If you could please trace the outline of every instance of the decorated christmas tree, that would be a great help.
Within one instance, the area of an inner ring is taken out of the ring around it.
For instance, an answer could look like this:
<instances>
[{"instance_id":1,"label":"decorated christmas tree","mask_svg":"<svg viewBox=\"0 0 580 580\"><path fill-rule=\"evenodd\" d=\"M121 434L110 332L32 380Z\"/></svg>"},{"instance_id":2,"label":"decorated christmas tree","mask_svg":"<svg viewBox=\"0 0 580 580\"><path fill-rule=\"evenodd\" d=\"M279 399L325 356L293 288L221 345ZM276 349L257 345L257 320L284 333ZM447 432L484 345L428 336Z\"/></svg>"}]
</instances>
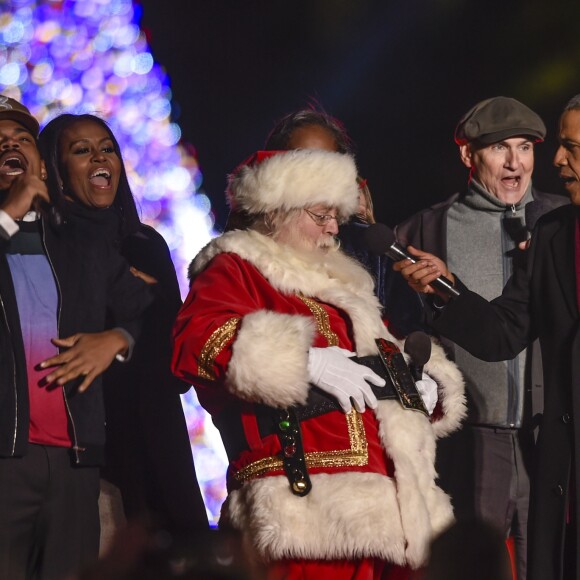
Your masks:
<instances>
[{"instance_id":1,"label":"decorated christmas tree","mask_svg":"<svg viewBox=\"0 0 580 580\"><path fill-rule=\"evenodd\" d=\"M202 178L192 147L181 141L181 130L171 117L171 91L168 78L161 66L154 62L145 34L140 28L141 7L130 0L0 0L0 93L23 102L43 125L62 112L95 114L106 120L120 144L130 183L144 222L154 227L161 233L169 245L183 292L186 288L185 267L212 236L213 220L209 199L200 190ZM201 411L191 390L183 399L198 472L207 506L215 520L225 493L223 488L224 460L219 438L208 425L207 415Z\"/></svg>"}]
</instances>

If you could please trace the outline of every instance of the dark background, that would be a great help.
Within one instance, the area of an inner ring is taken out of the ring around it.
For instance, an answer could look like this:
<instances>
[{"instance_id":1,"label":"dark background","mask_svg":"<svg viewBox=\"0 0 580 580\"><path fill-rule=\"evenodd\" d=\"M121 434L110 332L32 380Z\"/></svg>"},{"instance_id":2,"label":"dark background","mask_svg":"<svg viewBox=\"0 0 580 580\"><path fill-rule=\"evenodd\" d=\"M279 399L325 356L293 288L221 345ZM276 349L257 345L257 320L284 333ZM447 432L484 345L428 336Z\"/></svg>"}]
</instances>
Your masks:
<instances>
[{"instance_id":1,"label":"dark background","mask_svg":"<svg viewBox=\"0 0 580 580\"><path fill-rule=\"evenodd\" d=\"M201 189L211 198L218 228L224 224L227 213L223 196L226 174L251 153L260 148L275 119L314 100L342 121L356 145L359 173L368 179L375 203L377 219L392 226L424 206L443 199L466 184L467 171L460 162L453 139L454 127L463 113L479 100L500 94L517 98L541 114L548 128L548 139L536 148L535 186L548 191L562 191L550 162L556 149L557 119L565 102L580 90L580 2L559 0L393 0L142 0L143 20L155 59L164 66L171 79L175 121L181 125L184 140L195 147L204 178Z\"/></svg>"}]
</instances>

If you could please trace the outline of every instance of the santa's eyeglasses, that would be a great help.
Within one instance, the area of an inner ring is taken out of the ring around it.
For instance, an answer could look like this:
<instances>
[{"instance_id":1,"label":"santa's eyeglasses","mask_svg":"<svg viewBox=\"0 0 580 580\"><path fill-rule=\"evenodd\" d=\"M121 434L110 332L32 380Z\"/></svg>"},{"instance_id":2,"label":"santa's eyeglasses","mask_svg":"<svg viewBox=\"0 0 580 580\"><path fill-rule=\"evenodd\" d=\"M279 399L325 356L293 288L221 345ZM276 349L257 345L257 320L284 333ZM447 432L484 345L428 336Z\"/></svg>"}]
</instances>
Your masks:
<instances>
[{"instance_id":1,"label":"santa's eyeglasses","mask_svg":"<svg viewBox=\"0 0 580 580\"><path fill-rule=\"evenodd\" d=\"M317 214L307 209L305 209L306 212L311 218L318 226L324 226L328 224L332 220L336 220L337 224L340 225L344 222L339 216L335 216L327 214Z\"/></svg>"}]
</instances>

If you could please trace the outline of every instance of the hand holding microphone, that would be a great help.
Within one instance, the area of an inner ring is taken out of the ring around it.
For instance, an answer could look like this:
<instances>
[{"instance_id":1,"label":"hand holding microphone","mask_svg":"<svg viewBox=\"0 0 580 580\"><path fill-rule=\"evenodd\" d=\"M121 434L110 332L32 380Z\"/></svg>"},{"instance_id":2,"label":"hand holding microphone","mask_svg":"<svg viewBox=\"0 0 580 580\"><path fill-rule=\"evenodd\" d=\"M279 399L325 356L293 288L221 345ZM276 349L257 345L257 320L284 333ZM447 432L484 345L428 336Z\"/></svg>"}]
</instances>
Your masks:
<instances>
[{"instance_id":1,"label":"hand holding microphone","mask_svg":"<svg viewBox=\"0 0 580 580\"><path fill-rule=\"evenodd\" d=\"M400 272L414 290L427 294L436 294L446 300L459 296L459 291L453 286L454 278L443 261L433 255L410 246L407 250L397 243L393 231L384 224L377 223L369 226L365 232L365 240L368 250L376 254L386 254L395 261L394 270Z\"/></svg>"},{"instance_id":2,"label":"hand holding microphone","mask_svg":"<svg viewBox=\"0 0 580 580\"><path fill-rule=\"evenodd\" d=\"M459 296L459 292L453 285L455 280L453 275L449 271L445 263L435 256L417 249L410 245L406 251L407 256L394 264L393 269L401 273L408 283L410 287L419 292L426 294L436 294L446 301L452 298Z\"/></svg>"},{"instance_id":3,"label":"hand holding microphone","mask_svg":"<svg viewBox=\"0 0 580 580\"><path fill-rule=\"evenodd\" d=\"M432 415L438 401L438 385L427 373L423 373L421 379L415 382L418 391L429 414Z\"/></svg>"},{"instance_id":4,"label":"hand holding microphone","mask_svg":"<svg viewBox=\"0 0 580 580\"><path fill-rule=\"evenodd\" d=\"M46 183L47 174L43 168L39 168L33 164L27 164L24 168L24 172L17 176L11 183L4 200L0 208L14 221L20 220L30 211L34 211L49 218L54 226L60 226L63 220L57 208L52 204Z\"/></svg>"},{"instance_id":5,"label":"hand holding microphone","mask_svg":"<svg viewBox=\"0 0 580 580\"><path fill-rule=\"evenodd\" d=\"M33 209L42 202L47 203L50 201L45 182L38 176L26 173L21 175L12 182L1 208L14 220L21 220L27 212Z\"/></svg>"},{"instance_id":6,"label":"hand holding microphone","mask_svg":"<svg viewBox=\"0 0 580 580\"><path fill-rule=\"evenodd\" d=\"M427 374L423 371L423 367L430 360L432 346L430 337L425 333L421 331L414 331L406 339L404 347L405 353L409 355L410 359L408 365L414 380L417 389L429 414L432 414L438 400L438 387L436 382Z\"/></svg>"}]
</instances>

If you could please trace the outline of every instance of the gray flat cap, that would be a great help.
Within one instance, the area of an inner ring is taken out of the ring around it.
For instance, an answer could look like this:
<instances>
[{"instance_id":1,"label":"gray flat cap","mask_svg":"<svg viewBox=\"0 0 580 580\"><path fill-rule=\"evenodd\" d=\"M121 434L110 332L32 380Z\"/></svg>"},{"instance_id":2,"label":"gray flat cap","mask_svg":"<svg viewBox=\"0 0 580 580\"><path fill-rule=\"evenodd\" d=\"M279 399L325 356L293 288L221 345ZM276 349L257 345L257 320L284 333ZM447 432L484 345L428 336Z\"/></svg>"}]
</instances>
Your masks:
<instances>
[{"instance_id":1,"label":"gray flat cap","mask_svg":"<svg viewBox=\"0 0 580 580\"><path fill-rule=\"evenodd\" d=\"M499 96L479 102L466 113L459 122L455 131L455 142L460 145L470 142L476 142L486 146L512 137L519 136L531 137L534 141L543 141L546 134L546 128L541 118L533 111L525 105L513 98Z\"/></svg>"}]
</instances>

